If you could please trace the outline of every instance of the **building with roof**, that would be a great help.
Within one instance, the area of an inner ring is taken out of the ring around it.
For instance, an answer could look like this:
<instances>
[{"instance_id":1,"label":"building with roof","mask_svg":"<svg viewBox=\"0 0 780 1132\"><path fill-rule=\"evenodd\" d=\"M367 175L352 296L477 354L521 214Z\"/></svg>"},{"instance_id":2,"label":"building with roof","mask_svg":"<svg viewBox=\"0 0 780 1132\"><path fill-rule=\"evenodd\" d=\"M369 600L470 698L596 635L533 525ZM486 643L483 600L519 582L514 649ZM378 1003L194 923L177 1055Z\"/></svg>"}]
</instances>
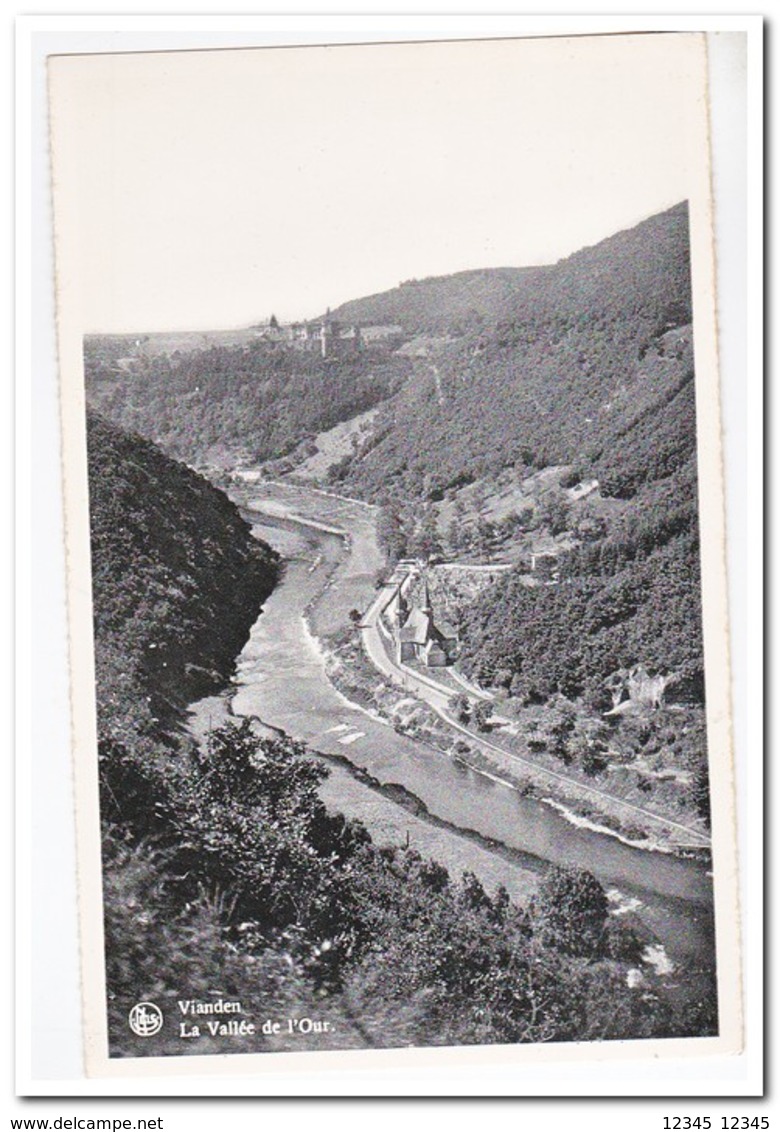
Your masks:
<instances>
[{"instance_id":1,"label":"building with roof","mask_svg":"<svg viewBox=\"0 0 780 1132\"><path fill-rule=\"evenodd\" d=\"M345 326L333 318L329 312L320 320L293 323L283 326L274 320L266 324L259 324L252 328L256 339L270 346L286 346L299 351L318 354L323 358L343 357L357 354L363 350L364 344L360 326Z\"/></svg>"},{"instance_id":2,"label":"building with roof","mask_svg":"<svg viewBox=\"0 0 780 1132\"><path fill-rule=\"evenodd\" d=\"M356 326L344 327L328 313L321 321L313 322L293 323L285 330L287 341L294 348L304 351L317 353L324 358L348 356L358 353L363 349L363 343L360 328Z\"/></svg>"},{"instance_id":3,"label":"building with roof","mask_svg":"<svg viewBox=\"0 0 780 1132\"><path fill-rule=\"evenodd\" d=\"M441 667L449 665L457 653L458 639L454 628L442 620L435 621L428 584L426 579L422 605L410 608L400 588L396 610L396 635L399 662L417 661L429 667Z\"/></svg>"}]
</instances>

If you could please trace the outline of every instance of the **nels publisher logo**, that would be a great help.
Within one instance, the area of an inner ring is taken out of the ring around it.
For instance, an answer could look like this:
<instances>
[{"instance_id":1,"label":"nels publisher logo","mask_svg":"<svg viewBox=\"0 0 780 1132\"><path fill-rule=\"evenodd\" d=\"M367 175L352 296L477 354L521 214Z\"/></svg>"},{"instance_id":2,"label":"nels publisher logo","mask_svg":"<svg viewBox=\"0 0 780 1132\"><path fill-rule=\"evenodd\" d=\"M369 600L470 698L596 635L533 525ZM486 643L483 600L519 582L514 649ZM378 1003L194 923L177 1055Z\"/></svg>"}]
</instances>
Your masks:
<instances>
[{"instance_id":1,"label":"nels publisher logo","mask_svg":"<svg viewBox=\"0 0 780 1132\"><path fill-rule=\"evenodd\" d=\"M158 1033L163 1026L163 1015L160 1009L154 1003L146 1002L140 1002L131 1009L128 1018L130 1028L137 1035L141 1037L149 1037Z\"/></svg>"}]
</instances>

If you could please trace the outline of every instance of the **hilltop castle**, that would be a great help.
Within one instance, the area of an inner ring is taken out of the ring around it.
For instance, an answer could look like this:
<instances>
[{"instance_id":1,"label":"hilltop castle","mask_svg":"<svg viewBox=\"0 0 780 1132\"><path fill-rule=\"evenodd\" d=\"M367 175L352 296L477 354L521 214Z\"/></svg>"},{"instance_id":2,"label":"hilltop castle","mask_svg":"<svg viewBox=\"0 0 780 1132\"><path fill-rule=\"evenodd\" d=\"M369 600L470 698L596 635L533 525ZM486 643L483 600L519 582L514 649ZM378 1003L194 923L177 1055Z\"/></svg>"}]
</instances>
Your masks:
<instances>
[{"instance_id":1,"label":"hilltop castle","mask_svg":"<svg viewBox=\"0 0 780 1132\"><path fill-rule=\"evenodd\" d=\"M323 358L348 356L360 352L363 347L363 342L360 328L356 326L345 327L339 322L331 317L329 310L325 317L320 321L297 322L281 327L275 320L258 330L258 336L265 342L286 345L301 351L317 353Z\"/></svg>"},{"instance_id":2,"label":"hilltop castle","mask_svg":"<svg viewBox=\"0 0 780 1132\"><path fill-rule=\"evenodd\" d=\"M306 352L317 353L323 358L351 356L365 350L384 350L395 349L403 339L403 328L394 324L380 324L363 327L356 325L347 326L332 317L329 310L321 320L303 321L282 325L273 317L267 324L257 324L254 328L257 338L270 345L277 344Z\"/></svg>"},{"instance_id":3,"label":"hilltop castle","mask_svg":"<svg viewBox=\"0 0 780 1132\"><path fill-rule=\"evenodd\" d=\"M353 326L345 328L336 320L332 318L329 313L319 322L294 323L287 329L288 341L295 348L307 351L318 352L324 358L337 356L341 357L358 353L362 348L362 339L359 327Z\"/></svg>"}]
</instances>

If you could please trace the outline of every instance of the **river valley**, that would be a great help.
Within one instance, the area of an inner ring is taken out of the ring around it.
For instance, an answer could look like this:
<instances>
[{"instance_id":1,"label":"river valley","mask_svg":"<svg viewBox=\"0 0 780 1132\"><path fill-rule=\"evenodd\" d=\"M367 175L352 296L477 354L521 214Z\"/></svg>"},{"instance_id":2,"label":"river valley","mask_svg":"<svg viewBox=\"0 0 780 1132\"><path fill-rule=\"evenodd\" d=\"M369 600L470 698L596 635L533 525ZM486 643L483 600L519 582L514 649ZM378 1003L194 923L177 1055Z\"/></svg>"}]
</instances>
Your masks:
<instances>
[{"instance_id":1,"label":"river valley","mask_svg":"<svg viewBox=\"0 0 780 1132\"><path fill-rule=\"evenodd\" d=\"M363 504L292 485L248 481L230 492L258 536L277 548L285 561L282 578L264 607L237 662L233 686L224 697L213 697L191 706L192 730L201 733L227 711L236 716L254 716L302 741L327 761L330 773L320 792L329 808L362 821L378 844L405 844L443 863L454 877L469 869L491 892L501 883L521 904L526 902L549 863L589 868L607 889L615 912L633 911L679 972L693 964L706 966L714 951L711 885L706 863L634 848L612 837L573 824L549 806L455 763L445 754L397 732L385 722L346 700L329 682L316 635L346 624L350 608L365 609L374 597L374 577L381 564L372 510Z\"/></svg>"}]
</instances>

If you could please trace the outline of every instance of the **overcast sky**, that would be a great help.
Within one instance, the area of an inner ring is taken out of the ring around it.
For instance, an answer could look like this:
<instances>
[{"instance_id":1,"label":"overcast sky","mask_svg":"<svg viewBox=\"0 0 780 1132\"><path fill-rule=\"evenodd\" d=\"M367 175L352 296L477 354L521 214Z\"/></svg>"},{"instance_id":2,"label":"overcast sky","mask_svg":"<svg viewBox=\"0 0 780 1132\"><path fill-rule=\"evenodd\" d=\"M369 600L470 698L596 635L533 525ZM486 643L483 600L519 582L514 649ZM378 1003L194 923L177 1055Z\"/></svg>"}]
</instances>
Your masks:
<instances>
[{"instance_id":1,"label":"overcast sky","mask_svg":"<svg viewBox=\"0 0 780 1132\"><path fill-rule=\"evenodd\" d=\"M95 331L219 328L244 325L276 314L281 319L316 315L329 306L394 286L401 281L477 267L550 263L690 196L694 81L700 73L701 43L695 36L655 35L566 39L59 57L49 66L54 113L55 174L67 197L68 247L77 249L78 283L85 329Z\"/></svg>"}]
</instances>

